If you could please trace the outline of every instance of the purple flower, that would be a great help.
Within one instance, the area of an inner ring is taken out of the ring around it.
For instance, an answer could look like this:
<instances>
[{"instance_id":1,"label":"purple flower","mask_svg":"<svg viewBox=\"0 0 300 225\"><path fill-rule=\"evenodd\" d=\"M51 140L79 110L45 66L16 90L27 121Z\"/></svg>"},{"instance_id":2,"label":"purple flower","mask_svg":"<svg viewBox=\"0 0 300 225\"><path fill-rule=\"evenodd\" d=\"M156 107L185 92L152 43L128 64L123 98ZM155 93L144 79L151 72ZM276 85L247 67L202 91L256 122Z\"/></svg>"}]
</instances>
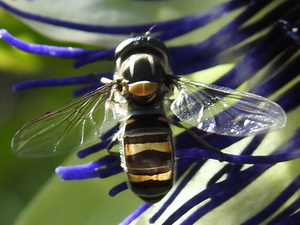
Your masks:
<instances>
[{"instance_id":1,"label":"purple flower","mask_svg":"<svg viewBox=\"0 0 300 225\"><path fill-rule=\"evenodd\" d=\"M282 223L295 224L299 219L299 199L295 196L300 187L299 166L295 166L293 170L288 169L300 157L299 140L300 133L297 115L299 81L297 84L297 77L300 72L299 65L300 61L299 52L300 39L299 22L300 5L294 1L262 1L232 0L199 12L174 19L130 25L102 25L83 23L29 12L1 1L0 6L32 24L36 22L68 30L106 37L111 37L115 40L133 33L143 33L153 27L152 35L163 41L168 45L171 67L174 74L184 76L192 74L192 79L199 79L200 71L226 64L233 65L224 75L214 81L215 84L232 88L239 88L247 85L248 91L274 100L284 109L288 116L288 126L280 131L264 135L244 138L223 136L204 132L194 128L190 129L215 148L221 149L223 153L204 149L188 131L181 130L175 138L177 162L177 181L171 192L160 202L154 205L144 203L120 224L141 223L146 222L161 224L220 224L225 220L235 224L259 224L266 221L270 224ZM29 53L73 60L74 68L102 60L113 60L115 47L103 49L97 48L80 48L49 46L24 42L11 35L8 31L1 29L0 35L3 40L12 46ZM107 155L97 160L82 165L57 167L56 172L63 180L77 180L95 178L105 178L123 172L118 155ZM20 91L30 88L82 84L86 86L74 90L74 96L85 94L103 85L99 79L103 77L112 79L113 67L110 73L85 75L77 77L35 80L27 81L14 85L14 91ZM78 158L84 158L107 148L118 127L117 126L101 135L101 142L77 152ZM200 35L193 37L192 41L178 44L174 39L197 34L198 31L206 32L206 27L219 19L227 20L228 16L236 13L235 17L222 25L204 40ZM110 190L110 195L114 196L126 190L127 186L125 180ZM105 37L103 43L108 42ZM56 36L60 33L55 30Z\"/></svg>"}]
</instances>

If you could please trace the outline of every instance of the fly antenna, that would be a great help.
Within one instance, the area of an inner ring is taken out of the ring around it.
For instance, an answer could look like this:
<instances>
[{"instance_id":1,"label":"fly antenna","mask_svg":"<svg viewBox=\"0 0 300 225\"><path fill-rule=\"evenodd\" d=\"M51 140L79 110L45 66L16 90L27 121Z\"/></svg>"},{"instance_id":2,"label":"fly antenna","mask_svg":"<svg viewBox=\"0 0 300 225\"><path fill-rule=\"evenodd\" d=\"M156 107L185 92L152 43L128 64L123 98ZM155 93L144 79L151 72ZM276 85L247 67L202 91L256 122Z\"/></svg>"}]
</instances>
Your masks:
<instances>
[{"instance_id":1,"label":"fly antenna","mask_svg":"<svg viewBox=\"0 0 300 225\"><path fill-rule=\"evenodd\" d=\"M154 26L151 26L147 32L145 32L145 36L150 36L151 32L153 31L156 26L156 24L152 25Z\"/></svg>"}]
</instances>

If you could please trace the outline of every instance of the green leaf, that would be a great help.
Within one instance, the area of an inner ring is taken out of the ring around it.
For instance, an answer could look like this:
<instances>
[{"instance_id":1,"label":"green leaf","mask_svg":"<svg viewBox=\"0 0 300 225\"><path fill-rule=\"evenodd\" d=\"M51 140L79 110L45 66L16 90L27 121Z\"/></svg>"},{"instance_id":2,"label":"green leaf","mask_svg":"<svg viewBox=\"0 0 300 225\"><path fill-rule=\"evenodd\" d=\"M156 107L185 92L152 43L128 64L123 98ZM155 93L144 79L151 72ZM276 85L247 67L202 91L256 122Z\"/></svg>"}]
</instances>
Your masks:
<instances>
[{"instance_id":1,"label":"green leaf","mask_svg":"<svg viewBox=\"0 0 300 225\"><path fill-rule=\"evenodd\" d=\"M108 196L108 192L111 187L125 180L125 174L112 177L114 178L98 179L93 179L78 181L62 181L56 176L52 177L45 185L21 214L15 223L15 225L37 225L41 224L46 225L74 225L117 224L123 220L126 216L138 206L142 202L134 194L129 191L126 191L117 196L113 197ZM66 161L65 165L78 164L84 163L83 161L76 158L75 154Z\"/></svg>"}]
</instances>

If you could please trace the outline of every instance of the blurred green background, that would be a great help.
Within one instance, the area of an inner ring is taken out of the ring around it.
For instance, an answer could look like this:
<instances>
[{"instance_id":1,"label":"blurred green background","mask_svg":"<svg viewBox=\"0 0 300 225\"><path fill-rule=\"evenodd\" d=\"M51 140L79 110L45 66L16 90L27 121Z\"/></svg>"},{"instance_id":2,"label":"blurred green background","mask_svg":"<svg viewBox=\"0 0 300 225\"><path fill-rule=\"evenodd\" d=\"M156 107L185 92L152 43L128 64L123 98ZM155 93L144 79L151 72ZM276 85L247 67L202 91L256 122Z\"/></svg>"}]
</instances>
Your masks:
<instances>
[{"instance_id":1,"label":"blurred green background","mask_svg":"<svg viewBox=\"0 0 300 225\"><path fill-rule=\"evenodd\" d=\"M124 174L103 180L97 179L75 182L62 182L54 173L54 169L64 161L66 157L69 157L67 164L74 164L77 159L74 152L67 156L47 158L19 158L11 151L10 142L15 132L28 121L48 111L67 102L73 98L71 92L75 87L63 87L41 88L26 90L14 94L11 87L15 83L32 79L74 76L97 72L113 71L113 64L109 62L98 62L79 69L72 69L72 60L50 58L50 57L32 55L13 48L0 39L0 139L0 225L20 224L43 225L47 224L64 225L93 224L97 221L101 224L116 224L141 203L133 194L127 191L113 198L106 195L110 188L124 180ZM0 9L0 28L6 29L13 35L25 41L43 44L69 46L76 46L73 44L61 43L50 40L33 31L14 17ZM100 154L87 159L88 162L99 158ZM30 204L40 189L41 191L37 200ZM19 217L18 223L13 222ZM84 162L78 160L79 165Z\"/></svg>"}]
</instances>

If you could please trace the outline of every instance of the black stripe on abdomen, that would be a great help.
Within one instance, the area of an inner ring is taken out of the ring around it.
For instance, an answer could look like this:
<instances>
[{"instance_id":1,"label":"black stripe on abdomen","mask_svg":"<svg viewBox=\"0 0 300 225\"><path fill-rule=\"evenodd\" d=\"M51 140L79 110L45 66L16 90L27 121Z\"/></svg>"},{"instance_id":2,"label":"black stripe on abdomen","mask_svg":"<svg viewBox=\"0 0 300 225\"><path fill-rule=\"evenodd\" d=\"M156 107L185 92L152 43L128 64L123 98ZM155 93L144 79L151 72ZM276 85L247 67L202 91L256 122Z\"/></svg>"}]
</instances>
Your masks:
<instances>
[{"instance_id":1,"label":"black stripe on abdomen","mask_svg":"<svg viewBox=\"0 0 300 225\"><path fill-rule=\"evenodd\" d=\"M145 150L143 151L133 155L126 156L126 164L128 172L133 174L146 175L151 175L160 173L164 173L170 171L173 167L173 160L172 156L170 152L162 152L154 150Z\"/></svg>"},{"instance_id":2,"label":"black stripe on abdomen","mask_svg":"<svg viewBox=\"0 0 300 225\"><path fill-rule=\"evenodd\" d=\"M151 203L155 203L159 201L169 192L173 185L173 176L171 171L170 174L170 178L166 180L156 180L148 179L144 181L135 182L131 180L131 176L132 175L128 174L129 181L128 184L131 190L138 196L145 201Z\"/></svg>"},{"instance_id":3,"label":"black stripe on abdomen","mask_svg":"<svg viewBox=\"0 0 300 225\"><path fill-rule=\"evenodd\" d=\"M167 121L163 115L134 115L127 120L125 130L123 143L125 163L128 179L128 185L132 191L146 202L154 203L162 199L172 187L173 183L173 172L174 162L172 136L171 130Z\"/></svg>"},{"instance_id":4,"label":"black stripe on abdomen","mask_svg":"<svg viewBox=\"0 0 300 225\"><path fill-rule=\"evenodd\" d=\"M145 201L151 203L155 203L159 201L169 192L173 185L173 170L169 170L169 171L158 173L158 171L155 173L146 175L144 174L133 174L129 172L128 173L128 184L131 190L138 196Z\"/></svg>"},{"instance_id":5,"label":"black stripe on abdomen","mask_svg":"<svg viewBox=\"0 0 300 225\"><path fill-rule=\"evenodd\" d=\"M165 128L170 129L169 124L165 116L164 115L156 114L145 114L141 115L134 115L129 118L126 122L126 130L128 131L137 129L142 128Z\"/></svg>"}]
</instances>

